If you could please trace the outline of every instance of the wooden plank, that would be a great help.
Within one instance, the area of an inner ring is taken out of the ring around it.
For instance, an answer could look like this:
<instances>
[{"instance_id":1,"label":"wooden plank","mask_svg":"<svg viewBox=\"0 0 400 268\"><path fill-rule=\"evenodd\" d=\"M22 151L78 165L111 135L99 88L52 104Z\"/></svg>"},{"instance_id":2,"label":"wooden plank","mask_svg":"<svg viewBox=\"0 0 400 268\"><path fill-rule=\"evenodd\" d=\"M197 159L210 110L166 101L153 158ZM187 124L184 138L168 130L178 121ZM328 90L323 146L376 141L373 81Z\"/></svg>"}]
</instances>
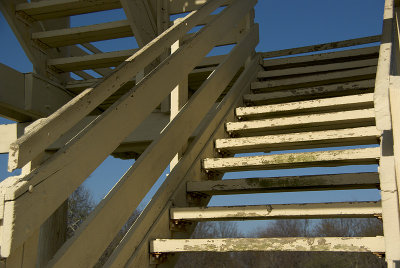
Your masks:
<instances>
[{"instance_id":1,"label":"wooden plank","mask_svg":"<svg viewBox=\"0 0 400 268\"><path fill-rule=\"evenodd\" d=\"M92 55L76 45L74 45L69 47L70 56L73 57L77 57L89 55ZM92 70L94 71L100 75L102 76L106 76L110 74L113 70L114 69L108 68L96 68ZM88 43L83 43L85 44L80 44L84 47L95 54L102 53L101 51L97 52L93 52L93 49L88 49L87 46ZM94 47L93 44L92 47Z\"/></svg>"},{"instance_id":2,"label":"wooden plank","mask_svg":"<svg viewBox=\"0 0 400 268\"><path fill-rule=\"evenodd\" d=\"M148 43L152 40L157 36L157 30L156 19L151 10L150 9L149 2L146 0L139 0L133 1L125 0L121 0L121 4L128 19L131 30L135 34L135 38L139 46L142 47Z\"/></svg>"},{"instance_id":3,"label":"wooden plank","mask_svg":"<svg viewBox=\"0 0 400 268\"><path fill-rule=\"evenodd\" d=\"M372 79L366 80L334 84L314 87L304 88L297 90L285 90L254 94L250 94L244 95L244 100L246 103L255 105L266 104L280 103L294 101L314 99L319 99L324 97L353 94L358 94L366 92L373 92L374 85L375 81Z\"/></svg>"},{"instance_id":4,"label":"wooden plank","mask_svg":"<svg viewBox=\"0 0 400 268\"><path fill-rule=\"evenodd\" d=\"M210 195L220 195L243 194L281 192L314 191L337 190L362 189L379 189L379 177L378 173L370 173L329 174L325 175L299 176L277 177L257 178L235 179L216 181L191 181L187 183L187 192L200 193Z\"/></svg>"},{"instance_id":5,"label":"wooden plank","mask_svg":"<svg viewBox=\"0 0 400 268\"><path fill-rule=\"evenodd\" d=\"M43 151L69 129L85 117L89 113L114 93L122 86L132 80L136 73L142 70L152 62L173 43L200 21L203 17L212 12L220 2L211 2L208 5L190 15L183 21L173 26L155 39L145 47L141 49L134 55L125 61L123 65L119 66L114 73L107 77L100 83L88 88L64 107L42 122L40 127L30 132L17 141L14 145L9 160L9 168L13 169L21 167L36 155Z\"/></svg>"},{"instance_id":6,"label":"wooden plank","mask_svg":"<svg viewBox=\"0 0 400 268\"><path fill-rule=\"evenodd\" d=\"M257 170L288 169L304 167L320 167L350 165L358 165L377 164L380 156L379 148L367 148L365 149L355 149L343 150L295 153L243 157L223 158L208 158L203 160L203 167L205 171L226 172L253 170Z\"/></svg>"},{"instance_id":7,"label":"wooden plank","mask_svg":"<svg viewBox=\"0 0 400 268\"><path fill-rule=\"evenodd\" d=\"M329 203L315 203L293 204L250 205L246 206L238 206L188 207L174 207L170 209L170 216L171 220L206 221L259 220L288 219L312 219L335 218L370 218L382 215L381 201L370 201L368 202L351 202Z\"/></svg>"},{"instance_id":8,"label":"wooden plank","mask_svg":"<svg viewBox=\"0 0 400 268\"><path fill-rule=\"evenodd\" d=\"M275 51L265 52L261 54L264 59L267 58L279 57L304 53L314 52L318 51L334 49L353 46L372 43L380 42L382 36L378 35L374 35L376 36L371 36L360 38L334 42L315 45L287 49Z\"/></svg>"},{"instance_id":9,"label":"wooden plank","mask_svg":"<svg viewBox=\"0 0 400 268\"><path fill-rule=\"evenodd\" d=\"M321 64L321 62L328 62L332 63L336 61L340 62L363 58L377 58L379 54L379 46L356 49L347 50L335 52L331 52L319 54L303 56L289 57L285 58L277 59L264 60L263 66L271 68L272 67L276 68L280 65L280 68L285 68L299 66L303 65Z\"/></svg>"},{"instance_id":10,"label":"wooden plank","mask_svg":"<svg viewBox=\"0 0 400 268\"><path fill-rule=\"evenodd\" d=\"M286 134L273 135L250 137L223 139L219 139L215 141L215 148L218 152L222 152L230 154L236 153L255 152L262 152L286 150L308 149L315 148L321 148L358 145L373 144L379 144L379 139L381 135L381 132L377 130L375 126L367 127L344 129L334 130L328 130L316 132L306 132Z\"/></svg>"},{"instance_id":11,"label":"wooden plank","mask_svg":"<svg viewBox=\"0 0 400 268\"><path fill-rule=\"evenodd\" d=\"M394 16L394 0L386 0L385 5L383 17L383 22L382 37L379 55L378 68L376 76L375 91L375 108L377 120L377 128L380 130L390 130L391 128L390 110L389 95L389 87L391 70L392 60L391 62L392 54L392 44L394 28L393 18Z\"/></svg>"},{"instance_id":12,"label":"wooden plank","mask_svg":"<svg viewBox=\"0 0 400 268\"><path fill-rule=\"evenodd\" d=\"M49 59L47 62L49 66L51 66L55 68L61 72L66 72L80 70L86 70L100 68L117 66L136 53L139 49L129 49L127 50L123 50L89 55L64 58Z\"/></svg>"},{"instance_id":13,"label":"wooden plank","mask_svg":"<svg viewBox=\"0 0 400 268\"><path fill-rule=\"evenodd\" d=\"M2 244L1 250L5 252L24 239L30 230L35 230L42 222L75 188L81 184L84 180L141 121L167 96L175 85L196 66L196 61L200 61L211 49L215 40L224 33L237 18L246 14L257 1L238 1L220 13L220 17L211 24L204 27L202 31L192 43L185 45L170 57L161 63L157 70L147 76L128 94L114 105L112 109L106 111L72 141L47 161L32 174L27 175L31 180L23 180L20 185L16 185L14 190L9 192L12 201L6 203L5 222L4 226L8 226L2 239L6 243ZM84 265L89 262L97 261L95 255L99 256L109 243L99 244L95 254L93 244L95 238L110 242L128 218L136 205L141 201L138 195L132 196L131 187L123 187L115 186L112 191L127 191L126 194L107 195L107 201L111 196L120 198L125 202L131 198L135 199L133 204L124 211L118 210L119 216L115 217L105 214L92 213L89 219L101 219L103 224L96 224L96 228L79 229L90 235L90 239L84 239L82 235L76 236L74 240L82 243L83 248L88 248L86 243L90 243L93 258L89 259L86 253L80 248L67 246L76 244L71 240L58 254L50 265L58 264L65 260L68 264L72 261ZM128 182L145 187L142 180L142 175L150 176L148 164L152 172L155 164L161 164L161 159L153 158L146 160L147 166L137 164L149 158L142 156L135 164L135 168L128 171L118 183ZM224 79L230 80L235 73L229 68L239 67L247 56L246 52L250 53L258 41L250 39L235 56L226 60L224 65L229 70ZM187 128L167 128L162 132L164 137L178 139L182 138L177 133ZM113 203L109 203L104 199L97 209L104 212L101 208L107 203L111 213L117 212ZM167 155L161 154L157 150L165 146L153 150L148 148L147 151L162 157L164 161L170 162ZM97 228L108 226L105 236L98 236ZM141 175L135 176L134 180L127 180L132 174L137 172L141 169L146 171ZM216 80L210 79L209 85L214 93ZM182 72L178 72L170 66L182 66ZM23 208L25 206L31 207L32 205L40 207L40 210ZM25 191L29 185L34 185L32 193ZM161 138L168 146L172 145L169 139ZM192 61L181 64L190 54ZM193 111L188 119L182 116L185 120L192 122ZM27 211L35 212L35 217L28 216ZM199 96L209 98L208 89L205 94ZM195 109L196 116L199 108L196 103ZM182 123L178 116L174 122ZM147 181L149 188L153 185L151 181ZM98 144L104 144L100 152ZM17 232L20 227L26 232ZM175 153L169 146L168 152ZM71 259L67 253L74 253ZM161 168L161 174L167 164ZM52 194L51 198L48 197L48 192ZM113 199L120 203L121 199ZM107 220L112 226L106 225ZM159 176L153 176L154 181ZM9 207L17 202L15 207ZM115 227L111 233L111 226ZM10 223L19 223L14 226ZM189 109L187 104L184 109ZM82 167L81 162L86 162ZM132 114L138 115L132 118ZM256 28L253 33L258 32ZM119 217L120 221L116 222Z\"/></svg>"},{"instance_id":14,"label":"wooden plank","mask_svg":"<svg viewBox=\"0 0 400 268\"><path fill-rule=\"evenodd\" d=\"M171 15L176 14L190 12L198 9L203 5L208 2L210 1L208 0L175 0L173 1L169 1L169 11ZM225 0L220 4L223 5L227 5L233 2L232 0Z\"/></svg>"},{"instance_id":15,"label":"wooden plank","mask_svg":"<svg viewBox=\"0 0 400 268\"><path fill-rule=\"evenodd\" d=\"M358 110L339 112L295 116L276 118L257 120L238 122L228 122L226 125L227 132L244 135L259 133L267 133L273 131L289 131L290 134L299 131L306 131L307 129L320 130L332 129L361 126L367 126L374 125L375 119L375 114L373 109L361 109L363 110Z\"/></svg>"},{"instance_id":16,"label":"wooden plank","mask_svg":"<svg viewBox=\"0 0 400 268\"><path fill-rule=\"evenodd\" d=\"M397 188L400 189L400 106L398 105L400 102L400 76L390 76L390 101L391 115L393 134L393 146L395 161L396 178ZM399 198L400 202L400 191L398 190Z\"/></svg>"},{"instance_id":17,"label":"wooden plank","mask_svg":"<svg viewBox=\"0 0 400 268\"><path fill-rule=\"evenodd\" d=\"M223 122L233 117L232 112L234 108L240 100L241 96L244 92L248 91L250 83L256 77L256 72L261 66L258 64L259 58L255 57L251 64L245 70L240 76L234 85L218 106L210 113L210 120L204 120L201 127L199 134L189 146L186 152L182 157L178 165L174 168L141 214L138 219L121 242L120 245L113 253L105 266L120 267L126 266L131 267L139 264L142 256L148 261L149 240L156 235L160 233L164 235L170 233L165 230L165 218L169 223L169 201L173 199L176 191L190 176L193 180L193 174L202 175L199 168L201 159L208 155L212 154L213 140L224 135Z\"/></svg>"},{"instance_id":18,"label":"wooden plank","mask_svg":"<svg viewBox=\"0 0 400 268\"><path fill-rule=\"evenodd\" d=\"M269 70L263 71L258 74L258 78L270 78L283 76L298 75L303 74L316 73L341 70L358 68L372 66L376 66L378 61L377 59L368 59L364 60L356 60L347 62L327 64L312 66L299 67L274 70Z\"/></svg>"},{"instance_id":19,"label":"wooden plank","mask_svg":"<svg viewBox=\"0 0 400 268\"><path fill-rule=\"evenodd\" d=\"M119 20L121 21L116 21L93 25L70 28L48 31L40 32L36 32L32 34L32 39L37 40L45 44L50 47L61 47L76 44L80 44L88 42L98 41L133 36L131 29L127 20Z\"/></svg>"},{"instance_id":20,"label":"wooden plank","mask_svg":"<svg viewBox=\"0 0 400 268\"><path fill-rule=\"evenodd\" d=\"M248 107L240 107L235 110L236 116L240 119L250 119L273 116L291 114L295 113L297 115L303 113L316 113L338 111L372 108L374 104L373 93L368 93L366 94L362 94L338 97L303 101L269 105Z\"/></svg>"},{"instance_id":21,"label":"wooden plank","mask_svg":"<svg viewBox=\"0 0 400 268\"><path fill-rule=\"evenodd\" d=\"M373 66L374 67L368 67L360 68L352 70L340 71L319 74L305 75L301 77L271 80L256 82L252 82L251 89L255 91L270 91L284 89L295 89L305 87L310 87L343 82L348 82L375 78L377 68Z\"/></svg>"},{"instance_id":22,"label":"wooden plank","mask_svg":"<svg viewBox=\"0 0 400 268\"><path fill-rule=\"evenodd\" d=\"M314 237L312 238L231 238L209 239L158 239L151 242L150 247L150 251L156 253L192 252L231 252L254 251L316 251L345 252L385 252L384 237Z\"/></svg>"},{"instance_id":23,"label":"wooden plank","mask_svg":"<svg viewBox=\"0 0 400 268\"><path fill-rule=\"evenodd\" d=\"M22 3L16 6L16 11L25 13L30 17L36 20L44 20L57 18L74 15L107 10L121 8L120 0L96 0L92 1L72 0L42 0L42 1Z\"/></svg>"}]
</instances>

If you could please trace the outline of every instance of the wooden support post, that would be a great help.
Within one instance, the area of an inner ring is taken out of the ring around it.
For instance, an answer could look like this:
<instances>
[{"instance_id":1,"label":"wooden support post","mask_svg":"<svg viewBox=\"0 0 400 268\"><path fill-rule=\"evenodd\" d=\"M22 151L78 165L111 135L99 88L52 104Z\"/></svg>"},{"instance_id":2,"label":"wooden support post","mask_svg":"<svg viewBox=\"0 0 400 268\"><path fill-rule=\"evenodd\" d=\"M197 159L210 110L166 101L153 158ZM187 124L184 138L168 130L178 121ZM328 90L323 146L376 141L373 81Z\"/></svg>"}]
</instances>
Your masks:
<instances>
[{"instance_id":1,"label":"wooden support post","mask_svg":"<svg viewBox=\"0 0 400 268\"><path fill-rule=\"evenodd\" d=\"M390 94L391 114L393 133L393 144L395 163L396 177L396 181L399 198L400 202L400 195L399 191L400 187L400 105L399 107L400 99L400 76L390 76Z\"/></svg>"},{"instance_id":2,"label":"wooden support post","mask_svg":"<svg viewBox=\"0 0 400 268\"><path fill-rule=\"evenodd\" d=\"M179 112L181 108L185 105L188 100L188 76L186 76L172 91L170 97L170 121L172 121ZM186 145L185 145L172 160L170 163L170 171L177 164L185 149ZM171 47L171 53L173 53L177 50L178 50L181 44L181 40L177 40ZM180 70L175 70L178 71Z\"/></svg>"}]
</instances>

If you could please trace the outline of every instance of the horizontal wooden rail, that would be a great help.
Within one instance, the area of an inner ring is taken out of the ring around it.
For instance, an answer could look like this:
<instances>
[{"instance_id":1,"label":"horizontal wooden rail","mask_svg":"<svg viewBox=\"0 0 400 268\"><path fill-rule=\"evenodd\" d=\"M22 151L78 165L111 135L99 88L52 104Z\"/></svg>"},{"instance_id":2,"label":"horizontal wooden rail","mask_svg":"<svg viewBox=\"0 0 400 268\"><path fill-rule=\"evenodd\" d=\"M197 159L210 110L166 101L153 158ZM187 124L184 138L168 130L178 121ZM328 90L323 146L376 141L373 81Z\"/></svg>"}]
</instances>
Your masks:
<instances>
[{"instance_id":1,"label":"horizontal wooden rail","mask_svg":"<svg viewBox=\"0 0 400 268\"><path fill-rule=\"evenodd\" d=\"M61 249L51 264L57 267L74 267L80 264L89 267L95 264L98 258L119 231L156 181L176 153L184 144L212 107L217 99L224 90L258 42L258 27L253 27L244 40L231 52L229 56L204 83L169 125L165 128L157 139L152 143L135 163L118 182L90 216L83 226L77 232L68 244ZM88 247L90 242L91 255L90 259L83 249ZM99 233L107 234L99 237Z\"/></svg>"},{"instance_id":2,"label":"horizontal wooden rail","mask_svg":"<svg viewBox=\"0 0 400 268\"><path fill-rule=\"evenodd\" d=\"M93 87L85 90L50 116L41 122L37 127L20 138L10 146L9 163L9 170L20 168L46 149L51 144L82 119L122 86L133 78L137 72L141 71L153 61L177 40L183 37L185 33L199 23L214 10L225 2L222 0L217 1L211 1L198 10L191 13L183 20L174 25L137 52L117 68L117 70Z\"/></svg>"},{"instance_id":3,"label":"horizontal wooden rail","mask_svg":"<svg viewBox=\"0 0 400 268\"><path fill-rule=\"evenodd\" d=\"M320 51L334 49L347 47L360 45L378 42L382 39L380 35L371 36L360 38L334 42L315 45L287 49L267 52L262 53L262 58L269 58L285 56L307 53Z\"/></svg>"},{"instance_id":4,"label":"horizontal wooden rail","mask_svg":"<svg viewBox=\"0 0 400 268\"><path fill-rule=\"evenodd\" d=\"M165 60L153 71L122 97L71 141L43 164L31 173L13 181L13 185L9 187L6 196L5 209L3 225L1 256L5 257L9 256L10 252L18 247L30 236L107 157L159 104L172 90L201 60L213 48L216 41L227 32L237 22L237 18L242 17L249 12L257 0L247 1L236 0L233 4L222 11L213 21L198 32L196 36ZM124 68L125 72L117 72L128 80L130 78L129 71ZM205 5L199 12L210 9L210 5L215 8L216 2ZM118 80L121 78L110 75ZM65 121L59 120L61 125ZM108 218L113 221L113 216ZM181 27L185 27L186 23Z\"/></svg>"}]
</instances>

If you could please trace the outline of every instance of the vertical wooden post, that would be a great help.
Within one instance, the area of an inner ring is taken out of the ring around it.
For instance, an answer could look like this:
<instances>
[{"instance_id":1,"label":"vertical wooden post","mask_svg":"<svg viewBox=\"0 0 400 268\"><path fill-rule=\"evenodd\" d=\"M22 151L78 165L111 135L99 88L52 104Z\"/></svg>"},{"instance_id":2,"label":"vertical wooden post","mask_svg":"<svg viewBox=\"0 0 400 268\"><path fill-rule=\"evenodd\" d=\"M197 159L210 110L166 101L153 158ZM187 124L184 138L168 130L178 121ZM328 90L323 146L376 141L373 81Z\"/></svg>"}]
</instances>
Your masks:
<instances>
[{"instance_id":1,"label":"vertical wooden post","mask_svg":"<svg viewBox=\"0 0 400 268\"><path fill-rule=\"evenodd\" d=\"M188 77L187 77L179 83L172 91L170 97L170 121L172 121L177 114L178 114L180 110L186 103L188 99ZM178 163L179 159L182 155L186 147L185 145L172 160L170 163L170 170ZM181 44L181 40L177 40L171 47L171 53L173 53L177 50L178 50Z\"/></svg>"}]
</instances>

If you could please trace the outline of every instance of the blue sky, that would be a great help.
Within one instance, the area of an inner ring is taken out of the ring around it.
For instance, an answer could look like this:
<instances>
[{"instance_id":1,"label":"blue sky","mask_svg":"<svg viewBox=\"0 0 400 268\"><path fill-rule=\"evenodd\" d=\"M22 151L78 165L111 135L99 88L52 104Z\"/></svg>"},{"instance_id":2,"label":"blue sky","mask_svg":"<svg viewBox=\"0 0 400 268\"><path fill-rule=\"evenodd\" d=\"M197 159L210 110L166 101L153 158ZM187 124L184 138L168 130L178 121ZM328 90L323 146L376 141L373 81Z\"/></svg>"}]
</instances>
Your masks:
<instances>
[{"instance_id":1,"label":"blue sky","mask_svg":"<svg viewBox=\"0 0 400 268\"><path fill-rule=\"evenodd\" d=\"M260 42L256 51L268 51L329 42L381 34L384 0L378 0L281 0L277 1L265 0L259 0L256 9L256 22L260 24ZM214 197L210 205L234 205L313 202L329 201L366 200L379 198L377 191L369 190L361 191L341 191L331 192L262 194L254 196L242 195L228 201L227 197ZM134 161L123 161L109 157L102 166L93 173L86 183L96 201L102 198L129 167ZM9 66L21 72L32 72L32 66L17 41L4 18L0 12L0 32L2 39L0 54L0 62ZM306 174L319 174L327 172L334 172L375 171L376 167L349 167L341 168L288 170L284 171L252 172L226 174L226 178L293 175ZM110 12L95 13L84 16L76 16L72 18L71 25L76 26L86 25L90 16L90 22L100 23L115 20L124 19L123 10L115 10ZM96 42L97 46L104 51L111 51L118 47L122 49L132 48L132 44L136 44L134 38L124 38L116 41ZM0 155L0 180L10 175L6 171L6 155ZM240 225L243 230L248 230L248 226L256 227L257 223L253 222L249 225ZM0 118L0 124L11 123L10 121ZM164 174L168 173L167 169Z\"/></svg>"}]
</instances>

